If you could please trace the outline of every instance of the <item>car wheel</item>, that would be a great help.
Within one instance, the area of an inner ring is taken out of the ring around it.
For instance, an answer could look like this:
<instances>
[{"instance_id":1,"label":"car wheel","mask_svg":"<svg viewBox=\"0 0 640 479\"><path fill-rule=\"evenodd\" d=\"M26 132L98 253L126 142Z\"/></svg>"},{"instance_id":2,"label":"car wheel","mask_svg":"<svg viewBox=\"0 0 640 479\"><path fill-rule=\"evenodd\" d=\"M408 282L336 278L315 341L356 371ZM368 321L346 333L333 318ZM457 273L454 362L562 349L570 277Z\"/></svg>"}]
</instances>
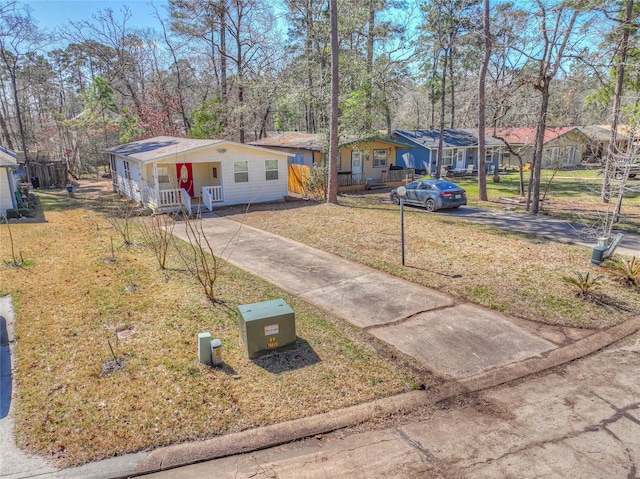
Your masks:
<instances>
[{"instance_id":1,"label":"car wheel","mask_svg":"<svg viewBox=\"0 0 640 479\"><path fill-rule=\"evenodd\" d=\"M430 198L425 201L425 206L426 210L431 212L434 211L435 211L436 207L435 201L432 199Z\"/></svg>"},{"instance_id":2,"label":"car wheel","mask_svg":"<svg viewBox=\"0 0 640 479\"><path fill-rule=\"evenodd\" d=\"M399 205L400 203L400 198L398 194L395 193L391 195L391 199L394 204Z\"/></svg>"},{"instance_id":3,"label":"car wheel","mask_svg":"<svg viewBox=\"0 0 640 479\"><path fill-rule=\"evenodd\" d=\"M616 173L615 175L615 179L618 180L622 180L624 175L622 174L624 173Z\"/></svg>"}]
</instances>

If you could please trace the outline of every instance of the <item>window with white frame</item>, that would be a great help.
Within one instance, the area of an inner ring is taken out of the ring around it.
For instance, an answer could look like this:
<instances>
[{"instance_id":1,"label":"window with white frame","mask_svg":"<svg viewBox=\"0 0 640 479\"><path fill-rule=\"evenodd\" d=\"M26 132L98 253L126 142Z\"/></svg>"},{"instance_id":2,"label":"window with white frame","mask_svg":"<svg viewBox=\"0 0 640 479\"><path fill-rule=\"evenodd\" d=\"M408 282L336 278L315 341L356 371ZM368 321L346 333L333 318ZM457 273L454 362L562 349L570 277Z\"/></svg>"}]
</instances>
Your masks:
<instances>
[{"instance_id":1,"label":"window with white frame","mask_svg":"<svg viewBox=\"0 0 640 479\"><path fill-rule=\"evenodd\" d=\"M158 183L161 184L168 184L170 183L169 176L169 171L168 167L164 166L163 167L159 166L157 167L157 171Z\"/></svg>"},{"instance_id":2,"label":"window with white frame","mask_svg":"<svg viewBox=\"0 0 640 479\"><path fill-rule=\"evenodd\" d=\"M456 149L443 149L442 156L442 165L445 166L452 166L453 164L453 160L456 155Z\"/></svg>"},{"instance_id":3,"label":"window with white frame","mask_svg":"<svg viewBox=\"0 0 640 479\"><path fill-rule=\"evenodd\" d=\"M388 159L388 149L373 149L373 167L386 167Z\"/></svg>"},{"instance_id":4,"label":"window with white frame","mask_svg":"<svg viewBox=\"0 0 640 479\"><path fill-rule=\"evenodd\" d=\"M560 148L558 147L550 147L547 150L546 159L547 159L545 167L546 166L559 166L560 156Z\"/></svg>"},{"instance_id":5,"label":"window with white frame","mask_svg":"<svg viewBox=\"0 0 640 479\"><path fill-rule=\"evenodd\" d=\"M249 182L248 167L248 161L235 161L234 164L234 178L236 183L245 182Z\"/></svg>"},{"instance_id":6,"label":"window with white frame","mask_svg":"<svg viewBox=\"0 0 640 479\"><path fill-rule=\"evenodd\" d=\"M494 149L492 148L487 148L485 152L485 162L488 163L492 163L494 158Z\"/></svg>"},{"instance_id":7,"label":"window with white frame","mask_svg":"<svg viewBox=\"0 0 640 479\"><path fill-rule=\"evenodd\" d=\"M265 160L265 164L266 180L278 180L278 160L273 159Z\"/></svg>"},{"instance_id":8,"label":"window with white frame","mask_svg":"<svg viewBox=\"0 0 640 479\"><path fill-rule=\"evenodd\" d=\"M123 161L124 169L124 177L128 180L132 179L131 178L129 161L125 160Z\"/></svg>"},{"instance_id":9,"label":"window with white frame","mask_svg":"<svg viewBox=\"0 0 640 479\"><path fill-rule=\"evenodd\" d=\"M576 147L574 146L567 146L566 149L566 153L564 166L572 166L575 162L576 151Z\"/></svg>"}]
</instances>

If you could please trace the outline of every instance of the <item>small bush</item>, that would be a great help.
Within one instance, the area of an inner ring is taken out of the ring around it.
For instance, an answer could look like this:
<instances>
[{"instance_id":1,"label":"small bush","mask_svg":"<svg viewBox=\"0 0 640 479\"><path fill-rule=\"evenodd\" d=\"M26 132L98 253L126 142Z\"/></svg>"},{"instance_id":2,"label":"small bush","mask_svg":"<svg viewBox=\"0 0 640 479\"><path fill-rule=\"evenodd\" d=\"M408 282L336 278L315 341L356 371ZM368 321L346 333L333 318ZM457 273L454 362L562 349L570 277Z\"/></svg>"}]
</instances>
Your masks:
<instances>
[{"instance_id":1,"label":"small bush","mask_svg":"<svg viewBox=\"0 0 640 479\"><path fill-rule=\"evenodd\" d=\"M305 195L313 199L320 200L325 200L327 191L327 176L328 170L326 167L312 166L303 178L303 188L305 192Z\"/></svg>"},{"instance_id":2,"label":"small bush","mask_svg":"<svg viewBox=\"0 0 640 479\"><path fill-rule=\"evenodd\" d=\"M626 286L640 288L640 260L634 256L631 258L621 258L612 260L605 263L607 274L614 280Z\"/></svg>"},{"instance_id":3,"label":"small bush","mask_svg":"<svg viewBox=\"0 0 640 479\"><path fill-rule=\"evenodd\" d=\"M604 277L603 275L593 275L589 272L583 273L576 271L574 276L562 276L563 280L568 283L575 286L579 289L577 296L583 298L589 298L592 296L592 292L600 286Z\"/></svg>"}]
</instances>

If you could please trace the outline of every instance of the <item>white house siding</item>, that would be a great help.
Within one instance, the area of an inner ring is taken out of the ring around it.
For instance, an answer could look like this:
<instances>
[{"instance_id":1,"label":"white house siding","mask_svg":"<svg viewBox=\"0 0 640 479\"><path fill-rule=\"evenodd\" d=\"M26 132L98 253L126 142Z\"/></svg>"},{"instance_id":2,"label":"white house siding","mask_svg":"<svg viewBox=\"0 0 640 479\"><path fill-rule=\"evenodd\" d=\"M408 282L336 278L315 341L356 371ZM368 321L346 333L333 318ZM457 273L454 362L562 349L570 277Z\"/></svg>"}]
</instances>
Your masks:
<instances>
[{"instance_id":1,"label":"white house siding","mask_svg":"<svg viewBox=\"0 0 640 479\"><path fill-rule=\"evenodd\" d=\"M115 169L116 183L118 192L135 200L136 201L142 201L145 190L144 185L141 180L141 166L136 160L126 160L116 156L114 160ZM129 174L130 178L126 178L125 161L127 161L129 165Z\"/></svg>"},{"instance_id":2,"label":"white house siding","mask_svg":"<svg viewBox=\"0 0 640 479\"><path fill-rule=\"evenodd\" d=\"M157 200L152 190L156 187L153 172L153 165L160 167L167 167L169 178L174 182L174 186L163 185L161 189L175 188L176 180L175 164L180 163L191 163L194 181L194 196L200 197L202 186L223 186L223 202L216 205L232 205L283 200L288 193L287 171L287 155L251 148L246 148L232 144L226 143L201 150L178 155L152 163L143 164L129 158L131 181L127 181L124 176L124 159L117 156L115 161L118 191L138 201L145 201L157 206ZM249 182L236 183L233 164L237 161L247 161ZM266 180L265 159L278 160L278 180ZM217 168L218 179L213 177L213 167Z\"/></svg>"},{"instance_id":3,"label":"white house siding","mask_svg":"<svg viewBox=\"0 0 640 479\"><path fill-rule=\"evenodd\" d=\"M10 169L6 168L0 167L0 216L6 215L6 210L14 208L14 189L12 184L11 177Z\"/></svg>"},{"instance_id":4,"label":"white house siding","mask_svg":"<svg viewBox=\"0 0 640 479\"><path fill-rule=\"evenodd\" d=\"M283 200L288 193L287 171L287 160L285 156L275 155L269 152L263 152L230 146L226 154L230 156L221 166L222 183L223 187L224 205L232 205ZM236 183L233 165L235 161L248 161L248 182ZM278 161L278 180L266 180L265 160L274 159Z\"/></svg>"}]
</instances>

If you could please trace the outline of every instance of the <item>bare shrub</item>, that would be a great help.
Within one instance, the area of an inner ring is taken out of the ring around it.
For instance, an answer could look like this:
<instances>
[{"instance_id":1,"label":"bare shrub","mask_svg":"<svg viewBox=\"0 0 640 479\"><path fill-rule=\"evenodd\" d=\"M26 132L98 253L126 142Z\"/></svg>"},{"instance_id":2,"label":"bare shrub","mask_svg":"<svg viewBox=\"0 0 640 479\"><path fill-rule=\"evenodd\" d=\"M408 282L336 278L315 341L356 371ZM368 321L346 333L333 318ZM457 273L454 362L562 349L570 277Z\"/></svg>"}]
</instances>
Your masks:
<instances>
[{"instance_id":1,"label":"bare shrub","mask_svg":"<svg viewBox=\"0 0 640 479\"><path fill-rule=\"evenodd\" d=\"M154 215L150 217L143 218L138 222L140 231L144 244L152 250L156 258L161 269L166 269L167 256L175 224L174 215L167 213Z\"/></svg>"},{"instance_id":2,"label":"bare shrub","mask_svg":"<svg viewBox=\"0 0 640 479\"><path fill-rule=\"evenodd\" d=\"M176 244L176 249L178 254L189 273L200 283L207 297L213 304L223 303L216 298L214 286L216 281L220 260L214 253L213 249L205 233L200 215L193 217L185 212L182 212L187 239L186 246L182 248Z\"/></svg>"},{"instance_id":3,"label":"bare shrub","mask_svg":"<svg viewBox=\"0 0 640 479\"><path fill-rule=\"evenodd\" d=\"M111 213L107 215L107 219L112 226L121 237L125 246L130 246L133 244L132 237L132 218L133 218L139 215L139 206L129 201L127 201L119 204Z\"/></svg>"}]
</instances>

